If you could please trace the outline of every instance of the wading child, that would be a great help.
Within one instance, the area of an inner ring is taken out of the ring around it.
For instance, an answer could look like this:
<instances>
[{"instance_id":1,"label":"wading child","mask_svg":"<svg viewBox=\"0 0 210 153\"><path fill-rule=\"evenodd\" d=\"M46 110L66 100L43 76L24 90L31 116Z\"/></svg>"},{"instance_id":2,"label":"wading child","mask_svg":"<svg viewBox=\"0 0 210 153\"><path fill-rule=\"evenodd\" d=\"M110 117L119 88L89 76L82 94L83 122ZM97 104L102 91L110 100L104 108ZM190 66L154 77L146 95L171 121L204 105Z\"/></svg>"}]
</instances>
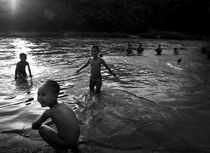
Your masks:
<instances>
[{"instance_id":1,"label":"wading child","mask_svg":"<svg viewBox=\"0 0 210 153\"><path fill-rule=\"evenodd\" d=\"M142 46L142 43L139 43L139 45L137 49L138 55L142 55L142 54L144 50Z\"/></svg>"},{"instance_id":2,"label":"wading child","mask_svg":"<svg viewBox=\"0 0 210 153\"><path fill-rule=\"evenodd\" d=\"M37 121L35 121L32 125L32 129L36 129L39 130L39 133L42 138L52 147L56 150L56 153L64 153L68 152L69 147L74 152L78 152L77 148L77 144L80 133L80 129L79 126L78 121L72 109L65 104L63 103L58 103L58 101L57 100L60 88L57 82L52 80L47 80L38 90L38 98L37 98L42 107L48 107L51 109L46 110ZM56 128L56 130L50 127L51 124L55 124ZM46 119L51 119L49 122L45 123Z\"/></svg>"},{"instance_id":3,"label":"wading child","mask_svg":"<svg viewBox=\"0 0 210 153\"><path fill-rule=\"evenodd\" d=\"M18 79L27 77L26 71L25 70L26 66L28 66L29 76L32 77L32 76L29 64L26 60L27 59L27 55L24 53L20 53L19 58L20 56L20 61L16 64L15 75L15 80Z\"/></svg>"},{"instance_id":4,"label":"wading child","mask_svg":"<svg viewBox=\"0 0 210 153\"><path fill-rule=\"evenodd\" d=\"M157 54L157 55L161 55L162 53L162 51L161 44L159 44L157 49L155 49L155 50Z\"/></svg>"},{"instance_id":5,"label":"wading child","mask_svg":"<svg viewBox=\"0 0 210 153\"><path fill-rule=\"evenodd\" d=\"M133 55L133 49L131 44L128 44L126 50L125 48L125 52L126 56Z\"/></svg>"},{"instance_id":6,"label":"wading child","mask_svg":"<svg viewBox=\"0 0 210 153\"><path fill-rule=\"evenodd\" d=\"M106 66L105 67L109 72L111 74L115 77L116 76L111 70L104 60L103 58L102 60L102 58L98 56L99 52L99 47L97 46L92 46L91 49L90 53L92 57L93 58L89 58L89 60L78 70L77 71L78 74L79 72L90 64L91 69L90 80L89 87L90 91L94 92L94 88L96 85L96 92L99 93L100 93L102 84L101 66L102 65Z\"/></svg>"},{"instance_id":7,"label":"wading child","mask_svg":"<svg viewBox=\"0 0 210 153\"><path fill-rule=\"evenodd\" d=\"M178 48L174 48L174 55L178 55L179 53L180 52L176 49Z\"/></svg>"}]
</instances>

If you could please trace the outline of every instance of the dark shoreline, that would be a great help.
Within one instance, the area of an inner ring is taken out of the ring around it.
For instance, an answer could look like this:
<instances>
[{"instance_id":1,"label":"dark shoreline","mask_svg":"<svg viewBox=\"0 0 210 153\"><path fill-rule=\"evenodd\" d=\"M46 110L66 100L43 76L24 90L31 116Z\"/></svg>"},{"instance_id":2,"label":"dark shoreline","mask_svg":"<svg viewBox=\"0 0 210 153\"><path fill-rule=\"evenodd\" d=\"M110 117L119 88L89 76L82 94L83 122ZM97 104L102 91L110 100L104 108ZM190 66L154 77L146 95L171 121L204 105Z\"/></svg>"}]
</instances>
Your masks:
<instances>
[{"instance_id":1,"label":"dark shoreline","mask_svg":"<svg viewBox=\"0 0 210 153\"><path fill-rule=\"evenodd\" d=\"M167 39L186 40L203 40L207 41L210 40L210 36L196 35L189 35L176 32L162 31L154 31L142 33L133 33L113 32L86 32L88 31L82 32L65 31L55 32L51 32L29 31L25 32L19 31L0 31L0 37L18 37L22 38L41 37L69 37L78 38L82 37L99 38L127 38L146 39Z\"/></svg>"}]
</instances>

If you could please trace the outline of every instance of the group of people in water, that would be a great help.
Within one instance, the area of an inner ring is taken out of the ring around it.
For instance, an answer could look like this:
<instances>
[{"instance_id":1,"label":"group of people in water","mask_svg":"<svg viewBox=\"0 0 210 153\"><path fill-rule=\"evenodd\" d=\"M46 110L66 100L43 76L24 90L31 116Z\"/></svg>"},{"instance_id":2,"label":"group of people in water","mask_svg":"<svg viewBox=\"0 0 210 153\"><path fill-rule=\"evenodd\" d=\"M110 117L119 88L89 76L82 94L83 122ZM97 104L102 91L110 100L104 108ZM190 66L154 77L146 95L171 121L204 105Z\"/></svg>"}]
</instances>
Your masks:
<instances>
[{"instance_id":1,"label":"group of people in water","mask_svg":"<svg viewBox=\"0 0 210 153\"><path fill-rule=\"evenodd\" d=\"M129 42L127 46L127 47L124 52L126 53L123 53L127 56L131 56L135 55L133 51L134 50L138 51L137 52L137 55L142 55L143 51L144 53L144 48L142 47L142 43L139 43L138 47L136 49L132 47L132 46ZM158 44L158 47L155 49L156 55L162 55L162 49L161 44ZM179 53L178 48L174 48L174 55L179 55ZM182 60L180 57L177 61L178 64L180 64Z\"/></svg>"},{"instance_id":2,"label":"group of people in water","mask_svg":"<svg viewBox=\"0 0 210 153\"><path fill-rule=\"evenodd\" d=\"M138 47L137 48L133 48L131 44L129 42L127 46L127 47L124 52L125 52L125 55L128 56L135 55L133 51L136 50L137 51L137 55L142 55L142 54L144 50L143 46L142 48L142 43L139 43ZM156 54L158 55L162 55L162 48L161 44L158 44L158 46L155 50ZM174 55L178 55L179 53L178 48L174 48Z\"/></svg>"},{"instance_id":3,"label":"group of people in water","mask_svg":"<svg viewBox=\"0 0 210 153\"><path fill-rule=\"evenodd\" d=\"M38 130L40 135L49 145L55 149L57 153L67 153L69 148L74 152L78 152L78 141L80 134L80 130L78 121L72 109L65 104L58 102L58 97L60 89L59 85L56 81L52 80L48 80L38 89L37 98L38 101L42 107L49 107L36 121L32 123L32 129ZM99 52L100 52L99 47L95 45L91 47L90 54L91 56L83 66L77 70L77 74L78 73L85 68L90 65L90 73L89 90L92 92L101 93L102 82L101 68L102 64L109 72L111 74L115 77L117 77L110 68L102 57L100 57ZM25 70L27 65L29 73L29 76L32 77L31 70L29 64L26 60L27 59L27 55L21 52L20 57L20 61L16 64L15 75L15 80L27 77L26 71ZM126 55L132 54L133 50L129 43L125 51ZM137 50L138 54L142 54L144 50L140 42ZM157 49L155 49L157 55L161 55L162 51L161 45L159 44ZM178 48L174 48L174 55L178 55L179 53L177 49ZM55 124L56 130L49 125ZM178 59L177 63L181 63L181 59ZM46 122L49 118L51 120Z\"/></svg>"},{"instance_id":4,"label":"group of people in water","mask_svg":"<svg viewBox=\"0 0 210 153\"><path fill-rule=\"evenodd\" d=\"M57 153L67 153L70 148L74 153L79 152L78 147L78 141L80 134L80 130L78 121L72 109L65 104L58 102L58 97L60 89L59 85L56 81L52 80L48 80L38 89L37 98L38 102L40 103L41 107L49 107L36 121L32 123L32 129L38 130L40 135L49 145L55 149ZM91 56L83 66L77 70L77 74L83 69L89 65L90 65L91 71L89 86L90 91L93 92L100 93L102 84L101 66L103 65L110 72L108 73L112 74L115 78L116 76L109 67L104 60L104 59L99 56L99 46L92 46L90 52ZM27 59L27 55L21 52L20 57L20 61L16 64L15 75L15 79L18 80L27 77L26 71L25 70L27 65L29 73L29 76L32 77L31 70L29 64L26 60ZM56 130L49 125L55 124ZM48 121L46 120L51 119Z\"/></svg>"}]
</instances>

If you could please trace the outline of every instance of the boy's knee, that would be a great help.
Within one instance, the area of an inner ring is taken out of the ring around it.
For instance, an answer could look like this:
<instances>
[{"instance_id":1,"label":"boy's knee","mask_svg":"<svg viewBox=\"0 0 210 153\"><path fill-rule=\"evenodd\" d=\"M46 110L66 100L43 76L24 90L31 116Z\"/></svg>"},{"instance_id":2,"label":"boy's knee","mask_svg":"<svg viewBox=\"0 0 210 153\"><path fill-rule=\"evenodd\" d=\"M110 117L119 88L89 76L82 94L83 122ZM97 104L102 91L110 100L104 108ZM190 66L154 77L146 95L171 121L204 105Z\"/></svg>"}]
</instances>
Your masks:
<instances>
[{"instance_id":1,"label":"boy's knee","mask_svg":"<svg viewBox=\"0 0 210 153\"><path fill-rule=\"evenodd\" d=\"M80 149L79 151L78 145L77 145L74 147L69 148L71 149L72 153L80 153Z\"/></svg>"},{"instance_id":2,"label":"boy's knee","mask_svg":"<svg viewBox=\"0 0 210 153\"><path fill-rule=\"evenodd\" d=\"M100 93L101 91L100 87L99 89L96 89L96 93Z\"/></svg>"},{"instance_id":3,"label":"boy's knee","mask_svg":"<svg viewBox=\"0 0 210 153\"><path fill-rule=\"evenodd\" d=\"M45 125L41 125L39 129L39 133L40 135L44 135L45 132L46 134L47 129Z\"/></svg>"}]
</instances>

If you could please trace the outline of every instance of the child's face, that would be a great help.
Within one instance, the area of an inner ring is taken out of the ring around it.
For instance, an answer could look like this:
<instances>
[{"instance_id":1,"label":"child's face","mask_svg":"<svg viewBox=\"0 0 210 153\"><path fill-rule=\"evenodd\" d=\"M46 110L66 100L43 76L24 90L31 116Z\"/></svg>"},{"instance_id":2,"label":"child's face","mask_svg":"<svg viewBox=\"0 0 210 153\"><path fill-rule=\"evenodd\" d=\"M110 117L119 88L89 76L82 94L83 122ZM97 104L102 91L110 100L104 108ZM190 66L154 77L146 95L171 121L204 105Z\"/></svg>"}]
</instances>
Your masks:
<instances>
[{"instance_id":1,"label":"child's face","mask_svg":"<svg viewBox=\"0 0 210 153\"><path fill-rule=\"evenodd\" d=\"M20 55L20 59L23 61L26 61L27 57L23 55L21 57Z\"/></svg>"},{"instance_id":2,"label":"child's face","mask_svg":"<svg viewBox=\"0 0 210 153\"><path fill-rule=\"evenodd\" d=\"M91 48L91 56L95 57L98 56L99 51L95 48Z\"/></svg>"},{"instance_id":3,"label":"child's face","mask_svg":"<svg viewBox=\"0 0 210 153\"><path fill-rule=\"evenodd\" d=\"M57 94L51 91L49 87L47 87L45 85L41 86L38 90L38 98L37 98L42 107L52 107L55 103L57 100Z\"/></svg>"}]
</instances>

